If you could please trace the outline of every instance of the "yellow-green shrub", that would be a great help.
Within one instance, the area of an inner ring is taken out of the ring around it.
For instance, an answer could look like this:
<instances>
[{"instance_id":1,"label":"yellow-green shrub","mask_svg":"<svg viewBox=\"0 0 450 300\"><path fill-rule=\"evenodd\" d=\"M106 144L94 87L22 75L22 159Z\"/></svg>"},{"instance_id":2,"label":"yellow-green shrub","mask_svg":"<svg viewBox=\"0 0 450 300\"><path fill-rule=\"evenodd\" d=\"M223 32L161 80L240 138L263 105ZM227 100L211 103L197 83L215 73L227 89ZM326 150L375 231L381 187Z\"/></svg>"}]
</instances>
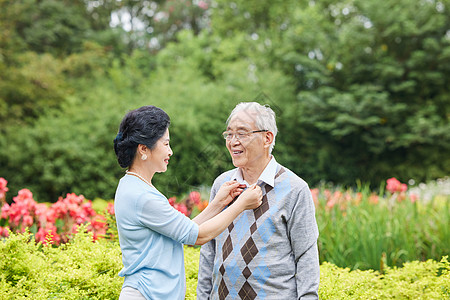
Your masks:
<instances>
[{"instance_id":1,"label":"yellow-green shrub","mask_svg":"<svg viewBox=\"0 0 450 300\"><path fill-rule=\"evenodd\" d=\"M93 242L90 234L80 231L71 242L59 247L47 247L35 243L29 234L14 234L0 241L0 299L117 299L120 293L123 279L117 275L122 266L120 248L117 243L105 240ZM322 263L321 268L321 282L319 291L320 299L450 299L450 264L445 256L440 262L429 260L425 262L414 261L407 263L401 268L385 268L383 272L344 269L329 263ZM186 292L186 299L196 299L196 293L199 253L199 247L185 247L185 259L187 287Z\"/></svg>"},{"instance_id":2,"label":"yellow-green shrub","mask_svg":"<svg viewBox=\"0 0 450 300\"><path fill-rule=\"evenodd\" d=\"M117 244L104 240L93 242L91 234L82 232L75 235L74 239L69 243L59 247L47 247L35 243L30 234L11 234L9 238L3 239L0 243L0 299L118 299L123 279L117 275L122 266L120 249Z\"/></svg>"}]
</instances>

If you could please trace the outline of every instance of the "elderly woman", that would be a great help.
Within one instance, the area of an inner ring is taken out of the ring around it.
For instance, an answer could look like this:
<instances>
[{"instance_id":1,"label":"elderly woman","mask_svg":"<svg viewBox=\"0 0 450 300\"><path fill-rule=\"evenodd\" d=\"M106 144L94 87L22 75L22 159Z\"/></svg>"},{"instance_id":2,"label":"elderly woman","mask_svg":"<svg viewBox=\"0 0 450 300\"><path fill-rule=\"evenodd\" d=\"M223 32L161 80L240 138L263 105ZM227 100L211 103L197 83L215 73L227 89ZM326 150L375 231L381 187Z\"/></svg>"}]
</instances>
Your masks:
<instances>
[{"instance_id":1,"label":"elderly woman","mask_svg":"<svg viewBox=\"0 0 450 300\"><path fill-rule=\"evenodd\" d=\"M114 149L120 166L128 169L118 185L115 197L115 212L124 268L120 271L119 276L125 277L120 299L185 299L185 280L183 244L194 245L202 245L219 235L244 210L257 208L261 204L262 194L261 189L255 185L243 191L241 185L234 181L224 183L209 206L195 218L191 220L173 208L169 203L166 197L153 186L152 179L155 173L166 172L169 160L173 153L169 144L169 116L161 109L154 106L145 106L127 113L120 124L119 131L114 141ZM238 195L237 200L225 210L223 209Z\"/></svg>"}]
</instances>

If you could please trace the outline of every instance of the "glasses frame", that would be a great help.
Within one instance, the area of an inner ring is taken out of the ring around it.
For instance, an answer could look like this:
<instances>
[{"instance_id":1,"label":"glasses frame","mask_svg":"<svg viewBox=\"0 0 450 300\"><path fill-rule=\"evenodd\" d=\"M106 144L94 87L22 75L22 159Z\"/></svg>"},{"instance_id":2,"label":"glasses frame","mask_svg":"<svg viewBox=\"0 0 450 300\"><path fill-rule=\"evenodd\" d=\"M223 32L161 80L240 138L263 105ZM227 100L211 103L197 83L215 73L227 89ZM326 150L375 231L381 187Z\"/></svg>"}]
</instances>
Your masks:
<instances>
[{"instance_id":1,"label":"glasses frame","mask_svg":"<svg viewBox=\"0 0 450 300\"><path fill-rule=\"evenodd\" d=\"M240 141L241 140L237 135L237 133L230 134L229 135L227 131L224 131L222 134L225 140L232 140L233 137L237 137L235 138ZM246 137L249 137L250 134L263 132L267 132L270 130L256 130L252 131L246 132ZM228 136L230 136L231 134L231 137ZM226 134L227 136L225 136Z\"/></svg>"}]
</instances>

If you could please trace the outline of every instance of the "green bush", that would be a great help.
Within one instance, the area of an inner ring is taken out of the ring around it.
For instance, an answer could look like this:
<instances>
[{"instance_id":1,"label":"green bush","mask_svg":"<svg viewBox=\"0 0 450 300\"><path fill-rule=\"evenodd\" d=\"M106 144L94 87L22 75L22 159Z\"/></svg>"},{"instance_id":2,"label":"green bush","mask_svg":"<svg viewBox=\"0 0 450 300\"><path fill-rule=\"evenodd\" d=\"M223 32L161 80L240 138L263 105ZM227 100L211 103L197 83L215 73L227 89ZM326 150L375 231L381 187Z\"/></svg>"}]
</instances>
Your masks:
<instances>
[{"instance_id":1,"label":"green bush","mask_svg":"<svg viewBox=\"0 0 450 300\"><path fill-rule=\"evenodd\" d=\"M80 231L69 244L59 247L49 247L34 243L29 234L14 234L0 241L0 299L118 299L123 281L117 274L122 267L120 248L117 243L104 240L92 242L92 236ZM343 269L329 263L321 263L321 281L319 289L319 295L321 299L444 299L450 298L450 264L445 256L440 262L429 260L425 262L406 262L402 268L386 268L382 274L376 271L366 271ZM187 285L186 299L195 299L200 247L185 247L185 260Z\"/></svg>"},{"instance_id":2,"label":"green bush","mask_svg":"<svg viewBox=\"0 0 450 300\"><path fill-rule=\"evenodd\" d=\"M162 52L157 69L147 78L138 72L144 59L139 56L129 58L123 67L115 63L108 71L108 78L94 78L91 82L79 80L76 95L68 96L61 109L49 111L41 116L31 127L10 126L0 138L0 175L9 181L8 202L16 194L19 188L26 186L33 192L38 202L54 202L61 195L71 192L82 194L88 198L100 197L104 199L113 199L118 179L125 173L117 164L112 144L122 118L127 111L145 105L155 105L164 109L171 118L171 143L174 153L167 173L155 175L154 182L163 193L169 197L190 191L196 187L211 184L216 176L225 170L233 168L221 134L225 127L225 122L231 109L242 99L253 100L263 90L275 95L277 90L289 90L288 83L282 74L270 72L262 73L267 79L272 78L277 80L258 82L248 75L248 64L240 62L227 64L220 82L209 82L192 60L186 59L181 65L173 62L177 48ZM179 37L194 51L202 51L196 39L188 33Z\"/></svg>"},{"instance_id":3,"label":"green bush","mask_svg":"<svg viewBox=\"0 0 450 300\"><path fill-rule=\"evenodd\" d=\"M117 299L124 280L117 275L122 267L120 247L115 243L104 240L93 242L90 234L79 232L71 242L59 247L49 247L36 244L29 234L13 234L0 242L0 299L62 299Z\"/></svg>"},{"instance_id":4,"label":"green bush","mask_svg":"<svg viewBox=\"0 0 450 300\"><path fill-rule=\"evenodd\" d=\"M429 260L425 262L418 262L416 261L404 264L403 268L394 268L385 270L384 275L370 270L366 271L343 269L329 263L323 263L321 266L321 281L319 291L319 295L321 299L448 299L450 296L450 265L446 256L439 262Z\"/></svg>"}]
</instances>

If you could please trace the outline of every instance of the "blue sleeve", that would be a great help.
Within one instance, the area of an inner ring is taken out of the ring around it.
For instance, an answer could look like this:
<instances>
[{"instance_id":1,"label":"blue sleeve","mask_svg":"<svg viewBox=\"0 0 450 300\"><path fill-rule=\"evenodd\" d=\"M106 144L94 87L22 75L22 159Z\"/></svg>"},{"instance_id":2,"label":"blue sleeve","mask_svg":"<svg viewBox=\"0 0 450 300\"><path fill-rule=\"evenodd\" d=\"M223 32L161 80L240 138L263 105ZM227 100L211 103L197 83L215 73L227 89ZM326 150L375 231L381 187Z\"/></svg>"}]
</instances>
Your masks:
<instances>
[{"instance_id":1,"label":"blue sleeve","mask_svg":"<svg viewBox=\"0 0 450 300\"><path fill-rule=\"evenodd\" d=\"M210 299L210 295L212 290L212 277L214 265L215 251L215 239L211 240L202 246L200 251L199 266L197 288L197 300L206 300ZM210 199L210 203L214 198L220 186L218 184L218 180L216 179L211 190Z\"/></svg>"},{"instance_id":2,"label":"blue sleeve","mask_svg":"<svg viewBox=\"0 0 450 300\"><path fill-rule=\"evenodd\" d=\"M152 230L170 238L180 243L190 245L194 245L197 240L199 229L197 224L171 206L166 198L161 194L154 192L149 192L143 194L139 199L137 205L138 205L137 210L138 213L137 218L142 225Z\"/></svg>"}]
</instances>

